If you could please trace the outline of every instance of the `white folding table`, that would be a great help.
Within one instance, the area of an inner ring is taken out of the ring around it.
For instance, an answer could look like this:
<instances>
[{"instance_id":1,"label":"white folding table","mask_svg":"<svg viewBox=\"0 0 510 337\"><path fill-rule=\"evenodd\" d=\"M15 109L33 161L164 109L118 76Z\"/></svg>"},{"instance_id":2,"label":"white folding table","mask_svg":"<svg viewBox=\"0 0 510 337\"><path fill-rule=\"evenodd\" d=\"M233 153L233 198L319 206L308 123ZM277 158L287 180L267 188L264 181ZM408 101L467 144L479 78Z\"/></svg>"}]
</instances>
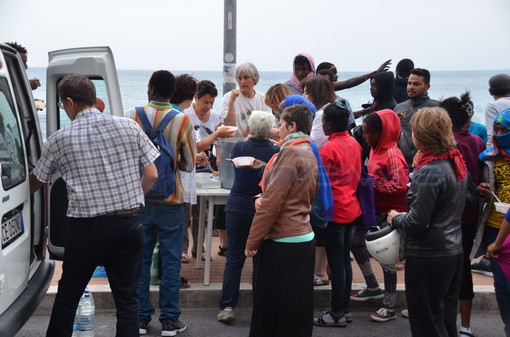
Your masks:
<instances>
[{"instance_id":1,"label":"white folding table","mask_svg":"<svg viewBox=\"0 0 510 337\"><path fill-rule=\"evenodd\" d=\"M205 244L205 257L204 284L207 287L210 283L211 254L212 238L212 232L214 212L214 205L225 205L230 191L229 189L219 188L196 188L197 195L200 199L199 221L198 240L196 264L196 268L201 268L201 260L203 243L206 205L208 205L207 214L207 232L205 236L206 243Z\"/></svg>"}]
</instances>

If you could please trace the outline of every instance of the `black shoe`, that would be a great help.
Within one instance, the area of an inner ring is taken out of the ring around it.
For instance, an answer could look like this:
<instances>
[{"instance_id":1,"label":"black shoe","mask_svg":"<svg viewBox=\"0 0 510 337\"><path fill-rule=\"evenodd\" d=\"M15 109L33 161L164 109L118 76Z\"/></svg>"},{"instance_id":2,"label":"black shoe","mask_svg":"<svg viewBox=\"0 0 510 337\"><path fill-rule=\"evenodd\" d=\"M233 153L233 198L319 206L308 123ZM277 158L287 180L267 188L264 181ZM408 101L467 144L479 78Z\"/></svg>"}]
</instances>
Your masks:
<instances>
[{"instance_id":1,"label":"black shoe","mask_svg":"<svg viewBox=\"0 0 510 337\"><path fill-rule=\"evenodd\" d=\"M227 248L222 248L220 245L219 248L218 255L226 257L227 253Z\"/></svg>"},{"instance_id":2,"label":"black shoe","mask_svg":"<svg viewBox=\"0 0 510 337\"><path fill-rule=\"evenodd\" d=\"M162 331L161 336L175 336L180 332L186 330L186 325L182 320L178 319L174 321L169 319L161 321L162 325Z\"/></svg>"},{"instance_id":3,"label":"black shoe","mask_svg":"<svg viewBox=\"0 0 510 337\"><path fill-rule=\"evenodd\" d=\"M472 272L481 274L492 277L493 275L491 267L490 262L487 258L482 257L478 262L471 264L471 270Z\"/></svg>"}]
</instances>

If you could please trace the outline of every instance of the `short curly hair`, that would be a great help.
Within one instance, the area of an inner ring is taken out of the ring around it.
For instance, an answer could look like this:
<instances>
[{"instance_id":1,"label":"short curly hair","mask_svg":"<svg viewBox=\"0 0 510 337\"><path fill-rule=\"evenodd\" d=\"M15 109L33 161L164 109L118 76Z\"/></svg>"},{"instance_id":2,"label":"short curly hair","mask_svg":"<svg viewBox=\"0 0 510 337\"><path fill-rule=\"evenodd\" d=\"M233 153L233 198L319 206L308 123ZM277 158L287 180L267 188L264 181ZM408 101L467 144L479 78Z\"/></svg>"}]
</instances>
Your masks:
<instances>
[{"instance_id":1,"label":"short curly hair","mask_svg":"<svg viewBox=\"0 0 510 337\"><path fill-rule=\"evenodd\" d=\"M270 136L271 130L275 125L275 118L273 114L265 111L259 111L255 110L257 111L253 111L248 121L248 125L250 130L250 134L255 137L260 138L266 138Z\"/></svg>"},{"instance_id":2,"label":"short curly hair","mask_svg":"<svg viewBox=\"0 0 510 337\"><path fill-rule=\"evenodd\" d=\"M426 151L430 151L436 156L447 152L456 147L456 142L452 130L452 122L447 112L443 108L437 107L425 107L416 112L411 119L412 130L414 138L417 143L416 146L419 150Z\"/></svg>"},{"instance_id":3,"label":"short curly hair","mask_svg":"<svg viewBox=\"0 0 510 337\"><path fill-rule=\"evenodd\" d=\"M15 49L18 53L23 54L28 54L27 49L23 46L20 44L16 42L6 42L4 43Z\"/></svg>"}]
</instances>

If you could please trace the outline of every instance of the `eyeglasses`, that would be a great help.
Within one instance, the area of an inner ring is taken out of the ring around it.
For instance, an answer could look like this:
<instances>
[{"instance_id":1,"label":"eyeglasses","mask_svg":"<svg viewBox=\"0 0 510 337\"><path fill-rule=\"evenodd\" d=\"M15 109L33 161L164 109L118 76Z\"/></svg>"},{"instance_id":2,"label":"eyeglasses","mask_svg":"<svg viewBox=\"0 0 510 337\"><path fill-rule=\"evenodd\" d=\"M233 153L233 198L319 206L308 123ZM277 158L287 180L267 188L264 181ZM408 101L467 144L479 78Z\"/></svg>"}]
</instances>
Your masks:
<instances>
[{"instance_id":1,"label":"eyeglasses","mask_svg":"<svg viewBox=\"0 0 510 337\"><path fill-rule=\"evenodd\" d=\"M61 101L59 101L58 104L59 108L63 110L65 110L64 105L65 104Z\"/></svg>"}]
</instances>

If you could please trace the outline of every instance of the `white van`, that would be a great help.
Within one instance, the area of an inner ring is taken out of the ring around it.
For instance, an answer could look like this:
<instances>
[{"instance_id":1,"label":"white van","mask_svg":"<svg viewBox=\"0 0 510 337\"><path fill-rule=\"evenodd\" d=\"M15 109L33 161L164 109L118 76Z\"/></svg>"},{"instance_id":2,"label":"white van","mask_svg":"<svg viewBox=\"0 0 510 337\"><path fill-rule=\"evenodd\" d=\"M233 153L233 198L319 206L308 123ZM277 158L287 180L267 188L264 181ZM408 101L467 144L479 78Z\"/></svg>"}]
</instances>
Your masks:
<instances>
[{"instance_id":1,"label":"white van","mask_svg":"<svg viewBox=\"0 0 510 337\"><path fill-rule=\"evenodd\" d=\"M54 272L54 262L50 259L61 259L64 253L63 246L67 224L67 193L65 184L60 177L55 176L51 183L33 195L29 193L29 173L34 167L41 153L43 139L31 90L22 61L13 48L0 43L0 173L1 177L0 196L1 233L0 250L0 337L11 337L15 335L34 312L48 290ZM88 76L95 84L99 97L105 101L105 114L115 110L116 115L121 115L123 110L115 65L111 50L107 47L91 47L70 49L50 52L47 74L46 137L70 122L65 112L59 110L56 88L59 81L67 74L78 73Z\"/></svg>"}]
</instances>

